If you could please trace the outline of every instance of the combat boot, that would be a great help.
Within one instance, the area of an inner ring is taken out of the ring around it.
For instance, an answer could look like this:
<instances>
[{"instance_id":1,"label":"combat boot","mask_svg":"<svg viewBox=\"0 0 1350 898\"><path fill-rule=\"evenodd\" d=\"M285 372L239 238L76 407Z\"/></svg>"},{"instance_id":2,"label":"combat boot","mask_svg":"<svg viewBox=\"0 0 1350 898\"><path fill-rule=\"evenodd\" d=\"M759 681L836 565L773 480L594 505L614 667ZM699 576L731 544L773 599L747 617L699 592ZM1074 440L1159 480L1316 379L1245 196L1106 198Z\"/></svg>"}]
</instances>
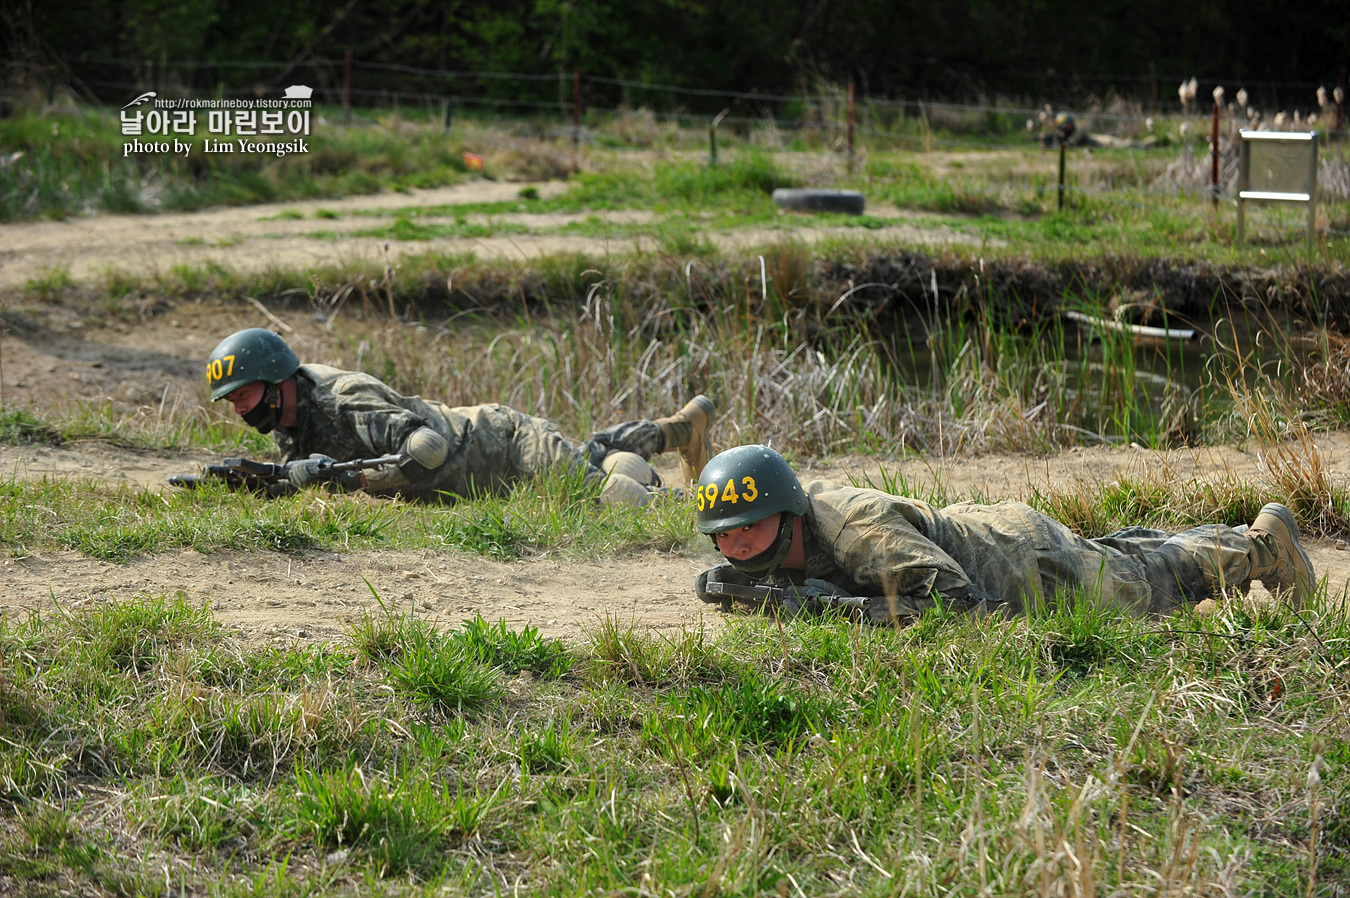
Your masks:
<instances>
[{"instance_id":1,"label":"combat boot","mask_svg":"<svg viewBox=\"0 0 1350 898\"><path fill-rule=\"evenodd\" d=\"M673 416L662 418L655 421L661 428L665 440L664 450L677 449L680 457L682 472L685 483L695 483L712 453L709 432L715 419L715 407L711 399L704 395L697 395Z\"/></svg>"},{"instance_id":2,"label":"combat boot","mask_svg":"<svg viewBox=\"0 0 1350 898\"><path fill-rule=\"evenodd\" d=\"M1316 580L1310 560L1300 543L1297 523L1290 509L1280 503L1269 503L1264 506L1247 532L1247 536L1256 544L1257 550L1253 555L1252 578L1260 580L1273 593L1282 594L1295 610L1301 608L1303 602L1312 595Z\"/></svg>"}]
</instances>

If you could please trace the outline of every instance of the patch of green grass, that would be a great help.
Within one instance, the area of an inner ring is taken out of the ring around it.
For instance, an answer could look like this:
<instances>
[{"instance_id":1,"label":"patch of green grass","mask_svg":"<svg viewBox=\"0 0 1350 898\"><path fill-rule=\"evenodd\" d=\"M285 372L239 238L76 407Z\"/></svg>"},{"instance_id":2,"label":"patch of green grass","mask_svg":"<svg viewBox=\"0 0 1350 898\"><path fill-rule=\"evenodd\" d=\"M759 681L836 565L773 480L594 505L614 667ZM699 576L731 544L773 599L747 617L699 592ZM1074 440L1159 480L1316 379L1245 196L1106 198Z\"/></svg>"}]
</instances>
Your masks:
<instances>
[{"instance_id":1,"label":"patch of green grass","mask_svg":"<svg viewBox=\"0 0 1350 898\"><path fill-rule=\"evenodd\" d=\"M566 723L551 722L543 730L522 733L519 745L520 764L523 771L532 774L562 773L569 768L576 753L575 738Z\"/></svg>"},{"instance_id":2,"label":"patch of green grass","mask_svg":"<svg viewBox=\"0 0 1350 898\"><path fill-rule=\"evenodd\" d=\"M170 773L163 779L148 777L137 782L131 791L132 799L131 818L144 824L153 835L189 852L228 852L232 846L245 846L261 826L270 825L269 814L263 803L265 792L220 776L189 777L180 771Z\"/></svg>"},{"instance_id":3,"label":"patch of green grass","mask_svg":"<svg viewBox=\"0 0 1350 898\"><path fill-rule=\"evenodd\" d=\"M446 864L445 851L475 834L491 809L491 798L461 793L453 794L444 782L417 771L400 771L388 781L352 765L329 771L300 770L296 776L295 795L285 813L293 830L312 839L320 848L355 849L368 856L382 876L400 876L411 871L424 876L436 874Z\"/></svg>"},{"instance_id":4,"label":"patch of green grass","mask_svg":"<svg viewBox=\"0 0 1350 898\"><path fill-rule=\"evenodd\" d=\"M405 217L398 217L390 226L358 230L352 235L408 241L413 241L450 238L470 239L491 237L503 234L530 234L529 227L510 222L477 222L458 217L453 224L424 224Z\"/></svg>"},{"instance_id":5,"label":"patch of green grass","mask_svg":"<svg viewBox=\"0 0 1350 898\"><path fill-rule=\"evenodd\" d=\"M39 804L31 810L18 816L16 830L0 844L0 874L9 874L15 881L37 883L56 880L65 870L85 878L95 873L105 857L104 849L90 838L78 824L73 810L53 805Z\"/></svg>"},{"instance_id":6,"label":"patch of green grass","mask_svg":"<svg viewBox=\"0 0 1350 898\"><path fill-rule=\"evenodd\" d=\"M317 503L305 493L277 498L226 489L223 483L209 480L192 489L144 489L67 480L0 480L0 546L18 553L67 548L110 561L121 562L142 555L187 547L208 553L224 549L264 550L294 553L320 547L451 547L496 558L514 558L527 551L561 551L565 556L591 558L626 549L682 547L692 539L691 510L684 501L659 501L649 510L601 506L594 488L583 487L578 479L564 474L522 483L506 496L487 496L449 506L392 504L355 495L332 495ZM0 421L5 440L59 439L60 435L16 412ZM529 659L525 667L544 663L532 643L522 643L507 651ZM484 521L513 527L508 542L500 529L485 529ZM477 634L485 646L495 637L486 630Z\"/></svg>"},{"instance_id":7,"label":"patch of green grass","mask_svg":"<svg viewBox=\"0 0 1350 898\"><path fill-rule=\"evenodd\" d=\"M430 636L423 636L413 631L412 638L402 645L389 666L389 676L396 692L415 705L445 713L461 713L478 711L501 698L504 690L499 672L480 661L459 641Z\"/></svg>"},{"instance_id":8,"label":"patch of green grass","mask_svg":"<svg viewBox=\"0 0 1350 898\"><path fill-rule=\"evenodd\" d=\"M60 265L46 268L34 277L26 280L24 290L26 297L42 302L59 302L66 291L74 285L68 266Z\"/></svg>"},{"instance_id":9,"label":"patch of green grass","mask_svg":"<svg viewBox=\"0 0 1350 898\"><path fill-rule=\"evenodd\" d=\"M488 623L480 614L463 623L461 630L451 636L459 642L473 658L508 675L528 670L544 678L557 678L568 671L571 659L560 642L543 638L537 629L528 625L518 631L509 629L505 620L500 620L494 625Z\"/></svg>"},{"instance_id":10,"label":"patch of green grass","mask_svg":"<svg viewBox=\"0 0 1350 898\"><path fill-rule=\"evenodd\" d=\"M28 410L0 408L0 442L13 444L18 443L42 442L57 445L63 441L63 436L57 428L43 422Z\"/></svg>"},{"instance_id":11,"label":"patch of green grass","mask_svg":"<svg viewBox=\"0 0 1350 898\"><path fill-rule=\"evenodd\" d=\"M1342 820L1350 742L1341 670L1350 656L1350 619L1322 593L1300 614L1232 599L1211 616L1145 621L1085 608L1091 597L1064 596L1063 610L1006 622L948 616L939 631L861 627L845 620L739 618L673 639L630 631L627 655L637 661L639 637L664 655L650 677L519 678L467 717L459 700L430 701L439 674L466 658L463 632L400 624L402 652L358 655L330 647L255 648L233 641L205 610L165 598L72 609L15 622L0 616L0 705L7 731L0 749L0 795L9 824L0 840L0 874L39 890L61 882L129 894L153 892L168 862L176 891L202 891L229 882L230 894L345 894L354 880L387 891L415 876L417 890L479 892L500 881L471 860L486 846L510 856L535 889L568 895L717 881L724 888L769 892L790 875L806 895L830 891L840 867L817 846L843 843L872 862L854 870L853 889L884 891L905 875L924 888L1005 894L1087 877L1103 892L1167 887L1287 894L1306 889L1315 855L1318 882L1334 883L1346 873ZM613 644L601 640L563 650L581 672L604 670ZM1289 796L1276 820L1259 799L1277 791ZM42 776L11 777L19 751ZM739 853L727 856L725 836L745 838ZM908 855L922 845L930 860L917 869ZM505 628L492 627L491 644L506 645ZM115 652L96 647L125 630Z\"/></svg>"},{"instance_id":12,"label":"patch of green grass","mask_svg":"<svg viewBox=\"0 0 1350 898\"><path fill-rule=\"evenodd\" d=\"M50 115L21 112L0 122L0 144L24 153L9 167L0 190L0 220L62 216L94 210L127 214L165 209L192 210L223 204L241 204L372 192L386 186L439 186L460 181L463 169L458 147L447 146L438 128L408 128L397 134L378 129L332 126L317 130L310 138L310 152L282 158L260 154L204 154L200 145L206 134L185 138L194 148L186 156L149 154L124 159L118 116L99 110ZM153 193L145 189L151 182L163 188ZM289 210L284 217L299 215Z\"/></svg>"}]
</instances>

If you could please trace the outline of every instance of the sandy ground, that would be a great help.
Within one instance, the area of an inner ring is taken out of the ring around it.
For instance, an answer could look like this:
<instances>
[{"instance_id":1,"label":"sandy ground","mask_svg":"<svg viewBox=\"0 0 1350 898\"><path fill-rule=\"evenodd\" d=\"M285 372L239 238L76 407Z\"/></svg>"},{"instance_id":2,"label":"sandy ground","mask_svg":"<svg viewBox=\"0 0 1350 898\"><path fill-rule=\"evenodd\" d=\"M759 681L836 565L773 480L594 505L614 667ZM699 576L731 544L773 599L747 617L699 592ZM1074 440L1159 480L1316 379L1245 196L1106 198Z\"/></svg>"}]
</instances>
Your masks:
<instances>
[{"instance_id":1,"label":"sandy ground","mask_svg":"<svg viewBox=\"0 0 1350 898\"><path fill-rule=\"evenodd\" d=\"M362 613L382 613L372 588L387 605L453 626L480 613L491 622L503 617L514 626L532 625L548 635L583 641L607 619L659 633L722 624L726 618L699 603L692 593L692 578L715 559L710 550L693 557L650 552L593 563L564 562L546 557L503 563L456 551L317 551L295 556L280 553L225 551L206 555L190 549L140 557L122 565L105 562L70 551L29 554L16 550L0 564L0 612L20 615L32 609L78 608L92 602L184 593L192 602L210 602L220 618L251 641L337 640ZM1162 470L1182 480L1215 475L1259 476L1256 456L1233 448L1157 453L1140 448L1084 448L1048 458L993 456L944 462L911 459L895 466L914 482L941 482L952 496L981 495L990 498L1026 498L1033 488L1110 479L1119 473ZM94 442L58 447L0 446L0 468L8 476L94 479L164 489L168 475L192 470L203 459L178 453L129 450ZM1307 546L1319 576L1326 574L1333 594L1344 594L1350 580L1350 553L1338 549L1334 540L1309 540ZM879 476L876 460L850 457L803 469L802 477L844 480ZM1324 448L1334 459L1350 457L1350 437L1336 434ZM663 466L664 475L676 476L674 466Z\"/></svg>"},{"instance_id":2,"label":"sandy ground","mask_svg":"<svg viewBox=\"0 0 1350 898\"><path fill-rule=\"evenodd\" d=\"M155 215L105 215L0 225L0 291L23 288L28 282L64 269L75 282L97 282L113 271L131 272L140 278L181 265L200 266L214 263L242 271L341 265L383 258L381 240L352 233L388 225L394 219L377 215L410 209L420 225L454 219L422 212L448 206L517 200L521 188L533 185L545 199L565 190L565 182L513 183L477 180L449 187L356 197L279 203ZM429 252L470 253L481 259L525 259L562 252L583 252L594 255L655 248L657 241L645 235L610 240L580 235L529 233L469 239L455 238L388 242L392 259ZM904 220L907 216L891 205L869 207L869 214L894 221L892 225L863 233L876 240L922 245L979 244L979 239L943 227L923 227ZM791 216L784 214L785 230L744 229L707 235L729 249L760 246L789 237L809 243L860 231L843 227L790 229ZM528 212L523 202L520 211L490 216L492 222L546 230L593 217L613 224L645 224L655 220L650 213L627 211L545 215ZM337 214L337 218L315 218L320 209ZM486 223L490 217L478 215L465 220Z\"/></svg>"},{"instance_id":3,"label":"sandy ground","mask_svg":"<svg viewBox=\"0 0 1350 898\"><path fill-rule=\"evenodd\" d=\"M272 553L169 551L116 565L69 552L32 553L11 549L0 561L0 613L16 614L93 602L183 593L193 602L207 602L247 640L336 640L361 613L380 610L371 588L387 603L453 626L478 613L566 638L583 639L607 618L660 633L704 625L720 627L723 617L706 611L691 592L694 573L714 560L710 549L698 557L643 553L594 564L564 563L548 556L504 564L453 551L312 552L299 556ZM61 261L78 277L95 276L103 264L165 264L183 250L219 252L223 265L256 264L260 247L287 242L247 238L222 246L175 244L184 235L315 225L312 208L391 208L411 203L406 195L284 204L305 214L306 221L258 221L278 210L254 207L181 216L107 217L0 226L0 403L10 408L47 408L77 401L105 405L113 416L136 416L144 427L170 426L185 415L223 414L206 408L199 365L222 336L242 327L286 325L285 335L303 358L322 362L327 337L309 309L262 310L246 303L172 302L160 297L130 298L116 306L43 305L10 289L34 270ZM912 481L941 483L951 497L1027 498L1035 488L1112 479L1120 472L1141 471L1183 482L1212 476L1260 477L1257 454L1232 447L1158 453L1132 447L1076 449L1046 459L1012 455L947 460L909 460L895 466ZM0 471L7 477L91 478L164 489L168 475L193 471L209 458L202 454L130 450L91 440L60 446L0 445ZM477 183L416 194L419 203L479 202L514 197L520 185ZM1313 540L1309 552L1335 594L1345 593L1350 576L1350 556L1329 540ZM848 456L802 469L803 478L878 478L875 459ZM1350 434L1330 434L1321 441L1334 476L1340 477L1350 456ZM306 253L342 251L338 246L294 238ZM661 468L672 480L678 473L672 459Z\"/></svg>"}]
</instances>

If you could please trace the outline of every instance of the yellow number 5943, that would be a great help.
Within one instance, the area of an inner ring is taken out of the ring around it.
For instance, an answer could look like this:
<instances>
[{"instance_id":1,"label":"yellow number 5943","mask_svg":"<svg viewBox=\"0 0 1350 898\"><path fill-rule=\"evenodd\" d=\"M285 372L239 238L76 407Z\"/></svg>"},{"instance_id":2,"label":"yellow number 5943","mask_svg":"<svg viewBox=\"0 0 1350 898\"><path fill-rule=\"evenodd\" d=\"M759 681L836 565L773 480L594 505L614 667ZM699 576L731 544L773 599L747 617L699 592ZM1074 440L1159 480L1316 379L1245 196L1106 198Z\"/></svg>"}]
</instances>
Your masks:
<instances>
[{"instance_id":1,"label":"yellow number 5943","mask_svg":"<svg viewBox=\"0 0 1350 898\"><path fill-rule=\"evenodd\" d=\"M719 502L736 505L742 500L753 503L759 495L754 478L749 475L741 479L740 491L738 489L734 478L729 478L723 487L713 483L705 485L698 490L700 512L716 507Z\"/></svg>"}]
</instances>

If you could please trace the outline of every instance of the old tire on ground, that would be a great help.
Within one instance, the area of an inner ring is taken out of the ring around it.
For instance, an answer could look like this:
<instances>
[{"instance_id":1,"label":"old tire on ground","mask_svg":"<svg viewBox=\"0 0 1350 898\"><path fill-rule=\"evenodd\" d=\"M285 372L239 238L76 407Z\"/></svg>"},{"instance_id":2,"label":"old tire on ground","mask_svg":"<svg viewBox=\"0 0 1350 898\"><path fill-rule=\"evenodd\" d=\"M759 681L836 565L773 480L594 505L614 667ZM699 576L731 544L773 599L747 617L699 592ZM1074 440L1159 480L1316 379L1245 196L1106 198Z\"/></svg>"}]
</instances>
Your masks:
<instances>
[{"instance_id":1,"label":"old tire on ground","mask_svg":"<svg viewBox=\"0 0 1350 898\"><path fill-rule=\"evenodd\" d=\"M865 198L859 191L834 189L802 189L778 188L772 192L773 203L780 208L791 211L826 212L853 214L862 214L865 207Z\"/></svg>"}]
</instances>

